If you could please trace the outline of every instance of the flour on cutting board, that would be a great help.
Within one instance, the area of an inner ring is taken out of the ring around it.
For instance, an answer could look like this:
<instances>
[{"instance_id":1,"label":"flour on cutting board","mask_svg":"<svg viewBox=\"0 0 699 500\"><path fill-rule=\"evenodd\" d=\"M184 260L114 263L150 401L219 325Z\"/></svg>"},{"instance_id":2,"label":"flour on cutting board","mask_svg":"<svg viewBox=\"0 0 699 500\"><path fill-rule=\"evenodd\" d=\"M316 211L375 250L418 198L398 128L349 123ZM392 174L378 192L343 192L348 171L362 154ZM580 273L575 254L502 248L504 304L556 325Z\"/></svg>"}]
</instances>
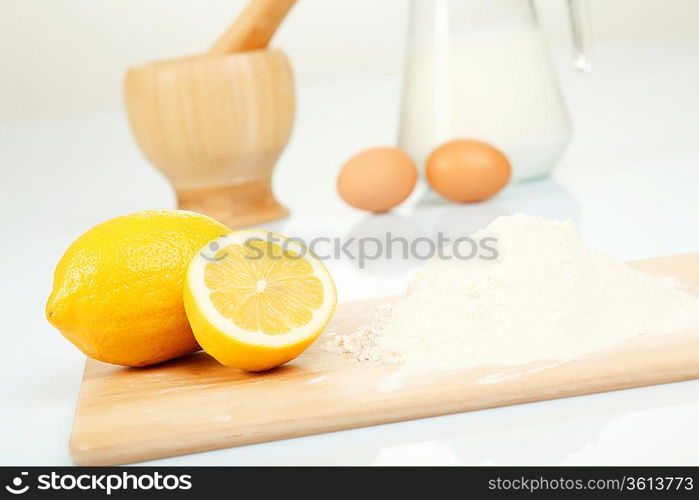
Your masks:
<instances>
[{"instance_id":1,"label":"flour on cutting board","mask_svg":"<svg viewBox=\"0 0 699 500\"><path fill-rule=\"evenodd\" d=\"M491 260L434 259L417 272L409 283L406 295L393 303L380 306L371 321L354 333L334 335L325 343L328 350L348 354L359 360L402 364L408 373L428 369L466 369L487 365L503 366L502 377L518 376L524 365L545 362L548 366L591 355L642 337L680 333L699 327L699 297L690 292L687 286L673 278L655 277L633 269L624 263L585 248L572 221L559 222L520 214L499 218L472 237L477 241L486 237L497 238L498 258ZM497 376L481 383L495 383Z\"/></svg>"}]
</instances>

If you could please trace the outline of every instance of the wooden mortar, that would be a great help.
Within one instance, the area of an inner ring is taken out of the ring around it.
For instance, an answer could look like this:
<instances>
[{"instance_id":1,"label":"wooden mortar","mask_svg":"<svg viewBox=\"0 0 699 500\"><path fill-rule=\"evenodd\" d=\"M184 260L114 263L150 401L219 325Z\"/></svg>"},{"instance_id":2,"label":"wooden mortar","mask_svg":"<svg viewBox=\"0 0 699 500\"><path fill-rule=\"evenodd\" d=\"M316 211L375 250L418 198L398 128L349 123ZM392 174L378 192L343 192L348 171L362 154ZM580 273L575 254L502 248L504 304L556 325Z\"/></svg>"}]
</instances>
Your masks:
<instances>
[{"instance_id":1,"label":"wooden mortar","mask_svg":"<svg viewBox=\"0 0 699 500\"><path fill-rule=\"evenodd\" d=\"M290 0L253 0L234 25L225 33L208 54L180 59L156 62L129 69L125 81L125 99L130 126L140 148L151 163L165 175L175 189L179 208L204 213L231 227L248 226L285 217L289 211L274 198L271 186L273 168L289 139L293 127L295 108L294 79L288 59L282 51L264 48L279 24L294 2Z\"/></svg>"}]
</instances>

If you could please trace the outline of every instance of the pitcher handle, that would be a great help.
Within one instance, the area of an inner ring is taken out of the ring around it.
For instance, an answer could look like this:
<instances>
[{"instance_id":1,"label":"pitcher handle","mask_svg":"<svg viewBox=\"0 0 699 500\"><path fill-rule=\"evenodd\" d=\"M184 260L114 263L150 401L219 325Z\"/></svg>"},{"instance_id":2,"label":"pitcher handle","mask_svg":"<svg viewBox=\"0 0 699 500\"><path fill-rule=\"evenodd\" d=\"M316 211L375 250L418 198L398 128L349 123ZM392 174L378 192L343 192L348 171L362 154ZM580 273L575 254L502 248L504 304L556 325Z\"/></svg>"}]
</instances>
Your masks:
<instances>
[{"instance_id":1,"label":"pitcher handle","mask_svg":"<svg viewBox=\"0 0 699 500\"><path fill-rule=\"evenodd\" d=\"M591 65L589 60L590 44L590 32L589 9L588 0L567 0L574 52L573 63L573 67L579 71L585 73L591 71Z\"/></svg>"}]
</instances>

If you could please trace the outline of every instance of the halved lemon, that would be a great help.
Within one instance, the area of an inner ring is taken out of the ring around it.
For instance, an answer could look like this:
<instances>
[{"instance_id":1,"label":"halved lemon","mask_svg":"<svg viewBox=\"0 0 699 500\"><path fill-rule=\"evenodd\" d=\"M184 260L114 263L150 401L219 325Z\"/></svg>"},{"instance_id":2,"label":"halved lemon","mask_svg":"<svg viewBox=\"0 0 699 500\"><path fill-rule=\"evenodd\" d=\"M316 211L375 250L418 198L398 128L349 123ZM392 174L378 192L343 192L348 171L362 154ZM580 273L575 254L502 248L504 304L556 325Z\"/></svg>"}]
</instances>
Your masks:
<instances>
[{"instance_id":1,"label":"halved lemon","mask_svg":"<svg viewBox=\"0 0 699 500\"><path fill-rule=\"evenodd\" d=\"M184 288L185 310L196 339L204 350L222 364L250 371L262 371L281 365L296 358L319 336L334 312L337 300L334 282L322 262L297 240L260 230L234 232L212 241L195 256L189 265Z\"/></svg>"}]
</instances>

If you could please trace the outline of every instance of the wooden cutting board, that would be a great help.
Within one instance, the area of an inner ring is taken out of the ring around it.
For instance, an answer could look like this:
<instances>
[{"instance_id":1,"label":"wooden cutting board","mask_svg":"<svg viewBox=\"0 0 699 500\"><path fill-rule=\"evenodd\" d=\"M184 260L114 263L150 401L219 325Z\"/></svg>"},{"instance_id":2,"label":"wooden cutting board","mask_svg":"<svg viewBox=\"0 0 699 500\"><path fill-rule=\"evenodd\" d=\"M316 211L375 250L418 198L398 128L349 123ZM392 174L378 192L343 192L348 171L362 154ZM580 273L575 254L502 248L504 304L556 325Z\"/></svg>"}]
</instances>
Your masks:
<instances>
[{"instance_id":1,"label":"wooden cutting board","mask_svg":"<svg viewBox=\"0 0 699 500\"><path fill-rule=\"evenodd\" d=\"M221 366L203 352L149 368L129 369L88 360L83 378L69 450L76 463L86 465L119 464L372 425L528 402L699 378L699 334L691 334L625 346L600 355L509 378L486 378L503 371L494 366L466 372L450 372L400 379L395 376L396 367L381 367L320 350L321 339L295 362L266 373L251 374ZM635 262L634 266L653 274L676 276L699 286L699 253ZM340 305L327 331L350 332L369 318L380 299Z\"/></svg>"}]
</instances>

